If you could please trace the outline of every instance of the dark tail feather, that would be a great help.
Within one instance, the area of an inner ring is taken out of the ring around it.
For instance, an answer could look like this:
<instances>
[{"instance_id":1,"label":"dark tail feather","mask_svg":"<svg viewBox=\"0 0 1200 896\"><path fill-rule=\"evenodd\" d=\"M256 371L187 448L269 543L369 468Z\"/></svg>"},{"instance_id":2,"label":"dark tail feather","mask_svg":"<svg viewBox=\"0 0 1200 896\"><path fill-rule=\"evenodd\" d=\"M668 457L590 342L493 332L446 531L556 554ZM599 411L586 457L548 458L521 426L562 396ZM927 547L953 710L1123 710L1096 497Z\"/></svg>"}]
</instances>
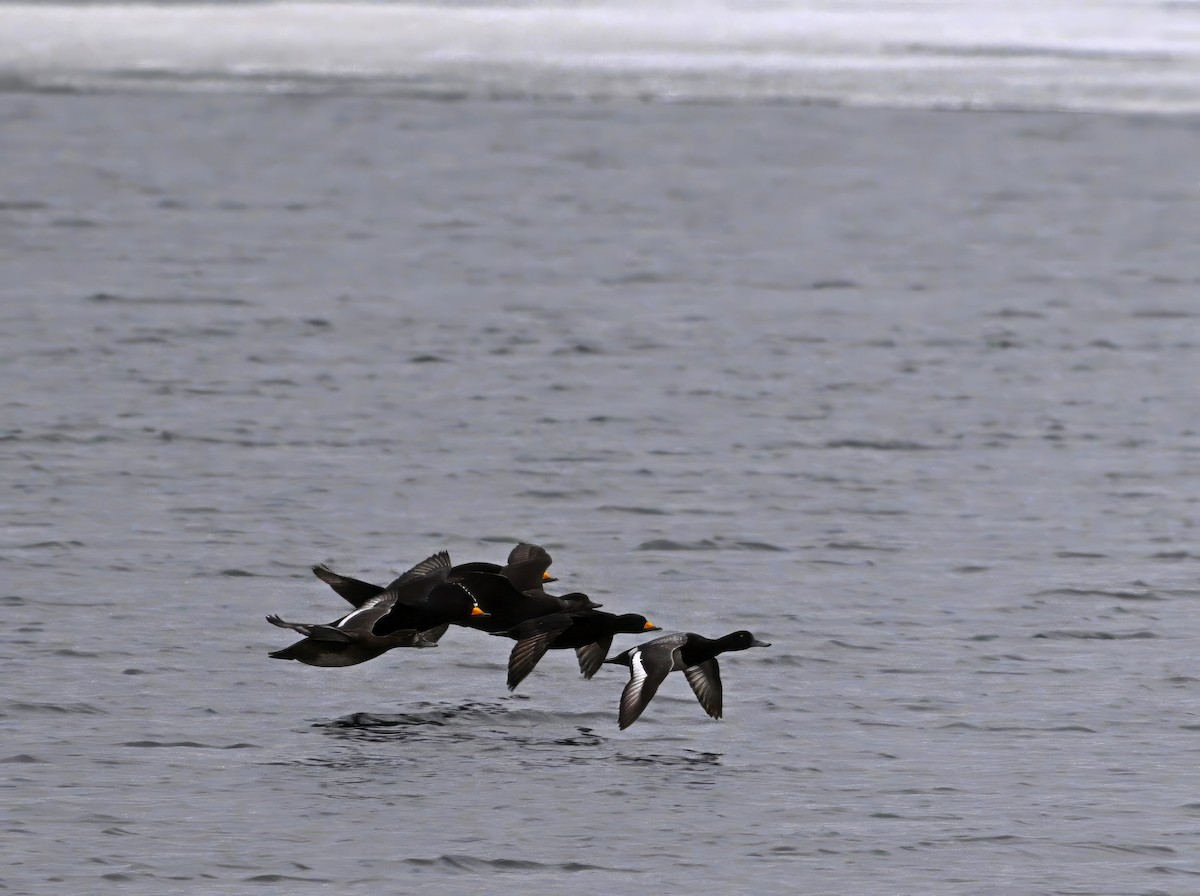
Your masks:
<instances>
[{"instance_id":1,"label":"dark tail feather","mask_svg":"<svg viewBox=\"0 0 1200 896\"><path fill-rule=\"evenodd\" d=\"M298 659L297 654L297 649L302 642L298 642L290 646L268 654L268 657L285 660L289 660Z\"/></svg>"}]
</instances>

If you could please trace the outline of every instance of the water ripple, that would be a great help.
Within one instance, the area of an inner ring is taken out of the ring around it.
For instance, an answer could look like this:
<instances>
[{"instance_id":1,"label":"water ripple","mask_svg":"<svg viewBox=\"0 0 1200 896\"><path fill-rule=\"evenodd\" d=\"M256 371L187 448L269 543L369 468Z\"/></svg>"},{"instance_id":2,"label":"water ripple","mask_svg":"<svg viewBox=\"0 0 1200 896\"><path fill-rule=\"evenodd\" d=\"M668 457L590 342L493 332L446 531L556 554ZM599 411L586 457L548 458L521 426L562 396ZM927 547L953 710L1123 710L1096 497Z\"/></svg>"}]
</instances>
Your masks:
<instances>
[{"instance_id":1,"label":"water ripple","mask_svg":"<svg viewBox=\"0 0 1200 896\"><path fill-rule=\"evenodd\" d=\"M461 854L447 854L431 858L408 858L400 861L413 867L477 874L500 872L553 871L573 873L585 871L597 871L619 873L643 873L638 869L613 867L576 862L550 863L517 859L487 859Z\"/></svg>"}]
</instances>

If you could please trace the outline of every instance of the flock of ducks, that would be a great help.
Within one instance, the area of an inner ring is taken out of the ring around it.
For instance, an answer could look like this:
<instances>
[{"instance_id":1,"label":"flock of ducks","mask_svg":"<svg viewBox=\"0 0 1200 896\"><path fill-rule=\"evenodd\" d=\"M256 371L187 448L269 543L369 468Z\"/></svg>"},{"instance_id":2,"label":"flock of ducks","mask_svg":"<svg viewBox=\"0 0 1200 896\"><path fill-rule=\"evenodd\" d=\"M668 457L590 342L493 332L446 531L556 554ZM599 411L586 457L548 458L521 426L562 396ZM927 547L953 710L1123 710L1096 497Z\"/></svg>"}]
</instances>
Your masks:
<instances>
[{"instance_id":1,"label":"flock of ducks","mask_svg":"<svg viewBox=\"0 0 1200 896\"><path fill-rule=\"evenodd\" d=\"M547 572L552 561L548 551L537 545L521 543L512 550L505 565L481 562L452 565L447 552L441 551L422 561L385 587L343 576L320 564L312 572L355 608L349 613L327 624L287 622L275 614L265 617L271 624L301 633L303 639L269 656L321 667L343 667L367 662L395 648L433 648L452 624L516 640L508 661L507 687L513 691L549 649L575 649L581 673L589 680L606 663L627 666L631 672L619 704L619 728L626 729L640 716L669 672L682 671L703 709L715 720L722 717L722 687L716 658L720 653L769 646L746 631L737 631L713 640L688 631L659 637L607 658L615 634L660 631L642 615L605 613L584 593L549 595L543 585L557 580Z\"/></svg>"}]
</instances>

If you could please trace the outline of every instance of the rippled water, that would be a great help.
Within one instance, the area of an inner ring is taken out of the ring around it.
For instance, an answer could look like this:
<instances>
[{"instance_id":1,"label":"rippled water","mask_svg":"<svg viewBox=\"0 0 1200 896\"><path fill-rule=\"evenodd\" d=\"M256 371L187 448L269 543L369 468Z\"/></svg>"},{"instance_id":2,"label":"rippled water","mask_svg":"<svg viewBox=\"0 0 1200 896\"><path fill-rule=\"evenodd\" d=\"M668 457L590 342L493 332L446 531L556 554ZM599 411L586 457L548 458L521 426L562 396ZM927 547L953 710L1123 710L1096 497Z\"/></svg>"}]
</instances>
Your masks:
<instances>
[{"instance_id":1,"label":"rippled water","mask_svg":"<svg viewBox=\"0 0 1200 896\"><path fill-rule=\"evenodd\" d=\"M0 636L4 886L10 893L120 892L620 892L636 887L709 893L1186 894L1200 881L1197 758L1197 310L1195 121L1094 116L961 114L756 106L422 102L362 98L0 95L4 146L2 323L5 632ZM570 651L550 654L513 696L503 686L509 641L453 630L437 650L399 651L351 670L320 670L266 658L289 639L262 618L333 619L343 606L307 569L319 561L375 582L442 547L457 560L501 560L520 538L547 544L562 584L675 629L714 635L746 626L774 647L724 657L726 720L709 721L676 675L632 729L616 730L621 668L580 681Z\"/></svg>"}]
</instances>

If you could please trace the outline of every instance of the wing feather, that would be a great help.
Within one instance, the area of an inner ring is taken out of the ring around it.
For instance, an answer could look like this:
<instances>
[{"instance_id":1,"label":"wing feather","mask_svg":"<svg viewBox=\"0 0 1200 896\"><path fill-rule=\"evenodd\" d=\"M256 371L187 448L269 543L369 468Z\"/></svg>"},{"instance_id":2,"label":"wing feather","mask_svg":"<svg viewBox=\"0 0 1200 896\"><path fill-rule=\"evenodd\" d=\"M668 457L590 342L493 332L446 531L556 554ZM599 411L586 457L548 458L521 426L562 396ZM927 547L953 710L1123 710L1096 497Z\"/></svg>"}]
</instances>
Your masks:
<instances>
[{"instance_id":1,"label":"wing feather","mask_svg":"<svg viewBox=\"0 0 1200 896\"><path fill-rule=\"evenodd\" d=\"M609 636L596 642L576 648L576 653L578 660L580 671L587 680L593 677L600 668L604 661L613 639Z\"/></svg>"},{"instance_id":2,"label":"wing feather","mask_svg":"<svg viewBox=\"0 0 1200 896\"><path fill-rule=\"evenodd\" d=\"M556 634L551 632L539 632L517 641L510 653L507 682L510 691L515 689L523 679L529 675L548 649Z\"/></svg>"},{"instance_id":3,"label":"wing feather","mask_svg":"<svg viewBox=\"0 0 1200 896\"><path fill-rule=\"evenodd\" d=\"M303 633L312 640L338 642L346 643L356 640L354 635L332 625L320 624L316 625L306 626L307 630Z\"/></svg>"},{"instance_id":4,"label":"wing feather","mask_svg":"<svg viewBox=\"0 0 1200 896\"><path fill-rule=\"evenodd\" d=\"M432 555L414 566L389 584L386 590L393 590L402 585L406 585L418 580L447 572L452 568L448 552L443 550Z\"/></svg>"},{"instance_id":5,"label":"wing feather","mask_svg":"<svg viewBox=\"0 0 1200 896\"><path fill-rule=\"evenodd\" d=\"M532 561L537 561L548 567L552 562L549 553L541 546L529 543L520 543L513 548L507 559L507 563L510 565Z\"/></svg>"},{"instance_id":6,"label":"wing feather","mask_svg":"<svg viewBox=\"0 0 1200 896\"><path fill-rule=\"evenodd\" d=\"M696 665L685 668L683 672L699 702L711 718L718 719L722 718L722 687L717 660L713 658Z\"/></svg>"},{"instance_id":7,"label":"wing feather","mask_svg":"<svg viewBox=\"0 0 1200 896\"><path fill-rule=\"evenodd\" d=\"M446 623L420 633L423 639L436 644L449 628L449 624Z\"/></svg>"},{"instance_id":8,"label":"wing feather","mask_svg":"<svg viewBox=\"0 0 1200 896\"><path fill-rule=\"evenodd\" d=\"M381 586L337 574L323 564L312 568L313 573L319 578L326 583L340 596L356 607L360 607L366 602L384 590Z\"/></svg>"},{"instance_id":9,"label":"wing feather","mask_svg":"<svg viewBox=\"0 0 1200 896\"><path fill-rule=\"evenodd\" d=\"M619 726L622 730L630 726L642 713L671 669L670 658L657 651L646 651L640 648L635 648L630 651L630 664L631 676L622 693L619 712Z\"/></svg>"}]
</instances>

